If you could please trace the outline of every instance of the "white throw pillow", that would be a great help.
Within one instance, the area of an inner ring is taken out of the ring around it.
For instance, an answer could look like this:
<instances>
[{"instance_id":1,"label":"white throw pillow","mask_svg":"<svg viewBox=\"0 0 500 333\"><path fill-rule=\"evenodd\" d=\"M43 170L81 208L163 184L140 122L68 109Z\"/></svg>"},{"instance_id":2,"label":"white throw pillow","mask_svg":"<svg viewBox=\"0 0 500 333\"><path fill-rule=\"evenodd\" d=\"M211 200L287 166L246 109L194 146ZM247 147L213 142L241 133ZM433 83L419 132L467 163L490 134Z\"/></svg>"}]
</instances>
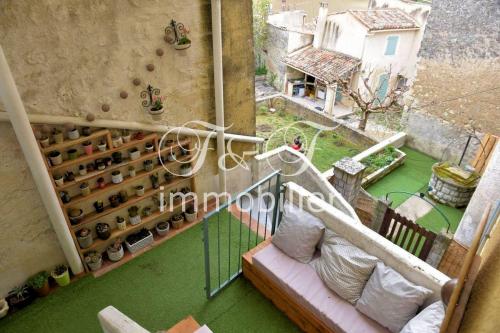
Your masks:
<instances>
[{"instance_id":1,"label":"white throw pillow","mask_svg":"<svg viewBox=\"0 0 500 333\"><path fill-rule=\"evenodd\" d=\"M328 229L325 232L321 249L321 257L313 262L312 265L327 287L331 289L342 298L353 304L359 299L366 283L370 277L379 259L368 254Z\"/></svg>"},{"instance_id":2,"label":"white throw pillow","mask_svg":"<svg viewBox=\"0 0 500 333\"><path fill-rule=\"evenodd\" d=\"M285 203L282 220L277 230L272 239L272 243L289 256L303 263L308 263L312 258L314 254L316 246L324 233L325 228L321 220L317 218L305 211L289 203Z\"/></svg>"},{"instance_id":3,"label":"white throw pillow","mask_svg":"<svg viewBox=\"0 0 500 333\"><path fill-rule=\"evenodd\" d=\"M445 315L445 309L444 305L440 300L428 306L407 323L403 328L400 333L419 333L423 332L428 333L439 333L441 325Z\"/></svg>"},{"instance_id":4,"label":"white throw pillow","mask_svg":"<svg viewBox=\"0 0 500 333\"><path fill-rule=\"evenodd\" d=\"M379 262L367 283L359 300L355 306L359 311L386 327L392 332L399 332L411 318L415 316L419 308L424 302L426 298L432 294L432 291L424 287L416 285L406 279L396 271L382 263Z\"/></svg>"}]
</instances>

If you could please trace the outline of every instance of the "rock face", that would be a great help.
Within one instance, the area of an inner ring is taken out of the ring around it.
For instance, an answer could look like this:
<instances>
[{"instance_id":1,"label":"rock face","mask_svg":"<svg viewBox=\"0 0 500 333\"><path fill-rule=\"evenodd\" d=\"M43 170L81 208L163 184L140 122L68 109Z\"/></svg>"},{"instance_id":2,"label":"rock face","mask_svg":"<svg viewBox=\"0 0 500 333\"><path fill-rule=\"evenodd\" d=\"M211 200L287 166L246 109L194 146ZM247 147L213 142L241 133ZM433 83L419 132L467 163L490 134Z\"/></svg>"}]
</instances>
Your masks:
<instances>
[{"instance_id":1,"label":"rock face","mask_svg":"<svg viewBox=\"0 0 500 333\"><path fill-rule=\"evenodd\" d=\"M166 96L165 113L160 123L178 126L195 119L215 123L210 5L209 0L177 1L172 0L152 1L93 1L63 0L21 1L7 0L0 2L0 41L28 113L85 117L92 113L96 119L124 120L151 123L153 119L142 109L140 93L149 84L161 90L161 95ZM0 142L1 151L0 180L2 204L0 208L0 298L15 284L21 283L31 274L65 261L62 254L10 125L1 123ZM252 10L250 1L232 1L222 3L223 54L226 126L232 126L229 132L250 135L255 135L254 68L252 29ZM190 29L191 48L179 51L164 41L164 30L172 18L183 23ZM217 159L214 152L210 152L200 174L197 187L201 192L216 185ZM233 151L256 149L242 144L234 144ZM154 64L154 72L145 69L148 64ZM109 112L103 112L101 108L105 104L109 105ZM127 98L119 97L122 90L128 93ZM160 48L164 51L160 58L155 51ZM140 85L134 85L134 79L139 79Z\"/></svg>"}]
</instances>

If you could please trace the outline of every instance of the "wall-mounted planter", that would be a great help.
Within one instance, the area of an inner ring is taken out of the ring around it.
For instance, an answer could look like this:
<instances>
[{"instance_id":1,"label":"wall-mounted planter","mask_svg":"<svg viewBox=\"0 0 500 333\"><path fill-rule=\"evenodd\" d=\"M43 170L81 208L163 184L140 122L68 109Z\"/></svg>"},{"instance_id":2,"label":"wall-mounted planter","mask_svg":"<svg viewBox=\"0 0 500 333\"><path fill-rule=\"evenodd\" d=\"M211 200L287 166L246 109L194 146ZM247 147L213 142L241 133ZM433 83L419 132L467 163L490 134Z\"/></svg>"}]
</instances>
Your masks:
<instances>
[{"instance_id":1,"label":"wall-mounted planter","mask_svg":"<svg viewBox=\"0 0 500 333\"><path fill-rule=\"evenodd\" d=\"M164 112L164 108L162 107L158 109L154 108L150 108L148 111L150 115L151 115L153 120L160 120L162 119L162 115Z\"/></svg>"},{"instance_id":2,"label":"wall-mounted planter","mask_svg":"<svg viewBox=\"0 0 500 333\"><path fill-rule=\"evenodd\" d=\"M188 41L184 41L183 44L179 44L179 43L174 45L174 48L177 50L183 50L189 48L191 45L191 43L189 39Z\"/></svg>"}]
</instances>

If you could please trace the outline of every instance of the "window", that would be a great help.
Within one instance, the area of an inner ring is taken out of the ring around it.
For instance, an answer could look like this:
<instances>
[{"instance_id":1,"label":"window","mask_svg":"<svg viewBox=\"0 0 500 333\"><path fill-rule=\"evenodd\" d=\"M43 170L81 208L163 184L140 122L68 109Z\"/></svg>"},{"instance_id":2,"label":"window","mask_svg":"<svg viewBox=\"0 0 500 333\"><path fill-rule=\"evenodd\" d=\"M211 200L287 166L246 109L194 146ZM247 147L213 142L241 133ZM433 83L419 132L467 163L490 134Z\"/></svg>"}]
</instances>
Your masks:
<instances>
[{"instance_id":1,"label":"window","mask_svg":"<svg viewBox=\"0 0 500 333\"><path fill-rule=\"evenodd\" d=\"M389 36L387 39L386 47L385 51L385 55L395 55L399 38L398 36Z\"/></svg>"}]
</instances>

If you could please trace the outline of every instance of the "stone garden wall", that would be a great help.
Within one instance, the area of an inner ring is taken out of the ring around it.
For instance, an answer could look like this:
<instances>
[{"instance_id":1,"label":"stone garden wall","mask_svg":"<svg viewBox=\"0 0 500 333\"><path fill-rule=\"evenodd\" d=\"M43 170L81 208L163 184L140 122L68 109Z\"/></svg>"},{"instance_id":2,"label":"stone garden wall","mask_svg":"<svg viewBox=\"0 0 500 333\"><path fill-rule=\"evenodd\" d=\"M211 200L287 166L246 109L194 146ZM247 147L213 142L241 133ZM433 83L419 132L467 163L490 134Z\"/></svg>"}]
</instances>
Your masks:
<instances>
[{"instance_id":1,"label":"stone garden wall","mask_svg":"<svg viewBox=\"0 0 500 333\"><path fill-rule=\"evenodd\" d=\"M182 1L169 0L149 2L134 0L127 1L29 0L7 0L0 2L0 41L27 111L33 114L85 117L92 112L97 119L133 121L151 124L151 119L141 107L139 94L148 83L161 89L161 94L166 96L166 110L161 123L178 127L194 119L215 123L210 0ZM0 123L0 185L2 189L0 211L0 298L11 288L39 270L49 268L64 259L9 123ZM252 30L252 6L250 1L222 2L223 59L226 126L233 125L228 132L247 135L255 135L254 64ZM184 23L190 28L191 47L179 52L164 41L164 29L171 19ZM198 190L215 189L217 169L215 153L211 153L201 173ZM234 143L232 151L253 150L253 146ZM109 112L100 111L103 104L111 106ZM137 87L131 82L137 77L142 83ZM121 91L127 92L128 98L120 98ZM148 64L155 66L153 72L146 69ZM157 55L158 48L163 51L162 56Z\"/></svg>"}]
</instances>

